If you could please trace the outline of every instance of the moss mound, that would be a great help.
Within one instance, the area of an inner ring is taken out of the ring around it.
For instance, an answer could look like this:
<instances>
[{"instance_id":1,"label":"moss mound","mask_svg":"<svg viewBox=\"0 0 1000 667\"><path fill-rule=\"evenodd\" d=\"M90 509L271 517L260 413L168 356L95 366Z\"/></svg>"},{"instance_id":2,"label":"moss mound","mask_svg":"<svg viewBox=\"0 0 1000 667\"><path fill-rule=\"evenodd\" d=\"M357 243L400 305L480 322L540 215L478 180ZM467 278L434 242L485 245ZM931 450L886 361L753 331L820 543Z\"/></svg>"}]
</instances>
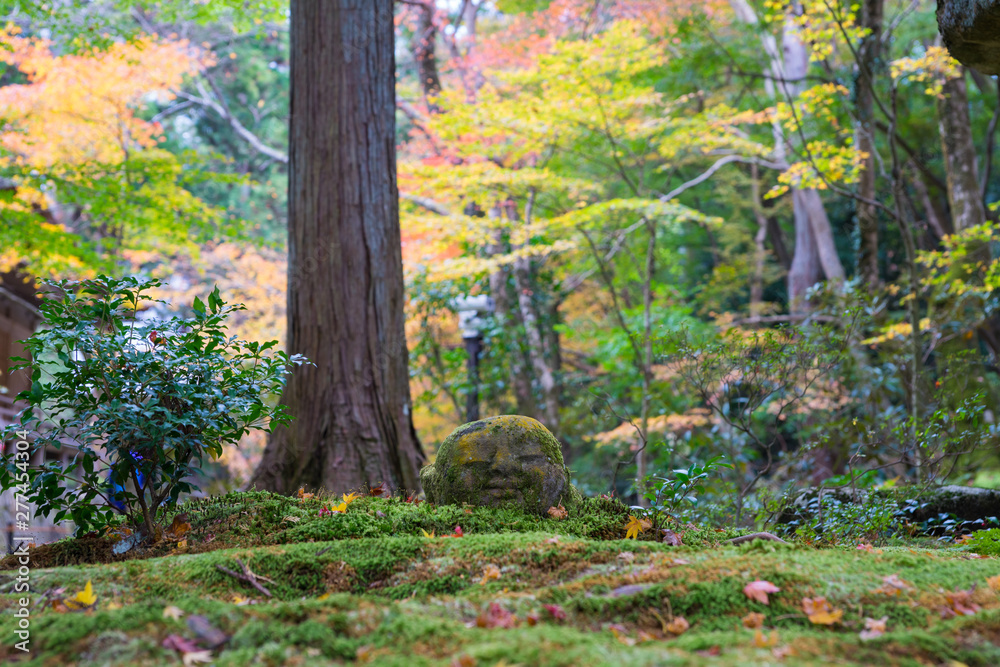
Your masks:
<instances>
[{"instance_id":1,"label":"moss mound","mask_svg":"<svg viewBox=\"0 0 1000 667\"><path fill-rule=\"evenodd\" d=\"M234 548L85 567L74 566L33 571L34 593L64 589L70 596L90 581L99 600L94 610L69 614L41 607L33 611L30 665L179 664L180 653L162 644L172 634L210 652L215 665L581 665L738 665L771 664L918 665L960 662L972 667L1000 664L1000 597L985 581L1000 572L997 559L974 559L960 549L823 549L771 543L673 547L657 542L595 539L564 533L565 522L549 522L541 532L466 533L460 538L404 535ZM824 597L841 615L833 625L812 624L804 612L803 598ZM219 570L218 565L238 572L237 558L266 583L272 598ZM765 604L748 598L742 588L760 578L781 588ZM17 596L8 587L0 589L0 617L7 628ZM869 618L885 618L886 633L866 641L859 636ZM956 590L967 592L967 616L953 614ZM749 613L761 613L762 637L742 622ZM204 627L223 633L225 642L212 645ZM9 642L0 648L2 660L17 658ZM674 633L670 624L681 616L690 627ZM887 576L905 586L886 588ZM371 507L388 507L385 498Z\"/></svg>"}]
</instances>

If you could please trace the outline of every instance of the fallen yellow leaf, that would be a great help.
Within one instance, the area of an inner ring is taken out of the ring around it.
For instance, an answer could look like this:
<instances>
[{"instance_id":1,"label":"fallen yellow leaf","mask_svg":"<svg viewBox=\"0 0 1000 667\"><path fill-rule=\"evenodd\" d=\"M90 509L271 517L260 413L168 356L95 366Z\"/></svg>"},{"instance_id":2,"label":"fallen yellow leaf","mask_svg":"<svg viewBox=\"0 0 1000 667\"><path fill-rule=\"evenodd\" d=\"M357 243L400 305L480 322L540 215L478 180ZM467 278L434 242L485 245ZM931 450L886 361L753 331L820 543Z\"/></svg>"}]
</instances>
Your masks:
<instances>
[{"instance_id":1,"label":"fallen yellow leaf","mask_svg":"<svg viewBox=\"0 0 1000 667\"><path fill-rule=\"evenodd\" d=\"M652 524L649 520L643 519L639 519L633 515L630 515L626 526L626 539L637 539L638 534L650 528Z\"/></svg>"},{"instance_id":2,"label":"fallen yellow leaf","mask_svg":"<svg viewBox=\"0 0 1000 667\"><path fill-rule=\"evenodd\" d=\"M775 646L778 641L778 632L773 630L768 638L761 630L756 630L754 637L754 645L759 648L769 648Z\"/></svg>"},{"instance_id":3,"label":"fallen yellow leaf","mask_svg":"<svg viewBox=\"0 0 1000 667\"><path fill-rule=\"evenodd\" d=\"M94 593L91 581L89 579L84 590L79 592L72 598L65 600L66 606L71 609L82 609L93 606L97 602L97 597Z\"/></svg>"},{"instance_id":4,"label":"fallen yellow leaf","mask_svg":"<svg viewBox=\"0 0 1000 667\"><path fill-rule=\"evenodd\" d=\"M184 616L185 612L179 608L175 606L170 605L170 606L165 607L162 614L163 618L168 619L178 620Z\"/></svg>"},{"instance_id":5,"label":"fallen yellow leaf","mask_svg":"<svg viewBox=\"0 0 1000 667\"><path fill-rule=\"evenodd\" d=\"M492 580L498 580L501 576L501 571L495 564L488 564L484 569L483 574L480 580L479 584L485 584Z\"/></svg>"},{"instance_id":6,"label":"fallen yellow leaf","mask_svg":"<svg viewBox=\"0 0 1000 667\"><path fill-rule=\"evenodd\" d=\"M843 610L834 609L830 603L823 597L803 598L803 608L811 623L822 625L832 625L840 621L843 615Z\"/></svg>"}]
</instances>

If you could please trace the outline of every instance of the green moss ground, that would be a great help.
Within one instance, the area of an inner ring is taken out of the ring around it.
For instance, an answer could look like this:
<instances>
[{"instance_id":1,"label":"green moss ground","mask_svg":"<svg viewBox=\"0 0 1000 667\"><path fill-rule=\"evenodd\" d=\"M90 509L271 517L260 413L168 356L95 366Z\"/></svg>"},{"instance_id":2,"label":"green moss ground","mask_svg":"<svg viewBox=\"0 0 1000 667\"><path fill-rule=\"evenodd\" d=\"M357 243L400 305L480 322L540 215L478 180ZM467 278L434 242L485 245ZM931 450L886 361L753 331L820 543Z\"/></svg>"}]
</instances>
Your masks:
<instances>
[{"instance_id":1,"label":"green moss ground","mask_svg":"<svg viewBox=\"0 0 1000 667\"><path fill-rule=\"evenodd\" d=\"M187 552L101 564L83 564L35 569L32 580L34 593L65 587L67 597L91 581L99 599L96 611L76 614L39 609L32 617L32 665L180 665L179 654L160 645L171 634L197 640L186 619L200 614L232 638L214 656L216 665L313 665L363 663L382 665L745 665L749 664L946 665L956 662L972 666L1000 665L1000 596L988 587L985 579L1000 574L1000 560L975 558L962 549L892 547L873 552L758 542L736 546L719 544L729 533L688 530L683 547L623 539L625 510L612 502L589 500L566 520L544 519L510 511L416 506L394 499L365 498L352 504L346 514L318 518L319 501L281 498L264 494L238 494L185 507L192 525ZM0 584L0 660L14 659L11 611L17 601L8 584ZM824 596L845 615L832 627L811 625L801 608L802 597ZM976 615L942 620L946 592L974 587L973 600L982 608ZM271 581L272 600L216 569L217 564L239 571L236 558ZM743 628L740 619L751 611L764 613L766 632L776 631L778 652L754 645L754 632ZM476 620L494 602L519 618L516 627L477 628ZM780 587L767 606L747 598L742 588L753 579L765 579ZM888 633L867 643L858 637L865 618L888 617ZM896 574L913 588L895 596L876 591L884 576ZM673 614L686 618L691 628L677 638L663 632L661 621ZM451 533L456 524L463 527L463 538L424 538L421 531ZM72 557L72 542L66 542L47 556ZM168 604L180 608L186 616L176 620L162 615ZM544 605L558 605L567 618L557 620Z\"/></svg>"}]
</instances>

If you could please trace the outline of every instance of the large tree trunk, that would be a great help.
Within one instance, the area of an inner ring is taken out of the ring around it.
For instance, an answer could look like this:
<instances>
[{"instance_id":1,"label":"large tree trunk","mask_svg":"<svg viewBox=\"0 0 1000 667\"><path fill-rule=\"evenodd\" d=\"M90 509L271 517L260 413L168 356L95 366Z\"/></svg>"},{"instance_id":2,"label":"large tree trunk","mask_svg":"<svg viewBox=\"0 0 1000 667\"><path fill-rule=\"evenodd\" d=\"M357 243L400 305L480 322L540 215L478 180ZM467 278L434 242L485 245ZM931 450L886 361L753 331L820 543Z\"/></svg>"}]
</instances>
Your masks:
<instances>
[{"instance_id":1,"label":"large tree trunk","mask_svg":"<svg viewBox=\"0 0 1000 667\"><path fill-rule=\"evenodd\" d=\"M973 142L965 77L963 75L945 81L938 102L938 116L947 180L947 191L953 229L956 233L987 223L987 216L979 181L976 150ZM981 243L967 248L968 253L962 263L951 267L952 276L957 279L968 279L977 272L979 264L989 262L991 255L989 244ZM994 315L978 327L979 336L992 352L995 359L1000 357L1000 318Z\"/></svg>"},{"instance_id":2,"label":"large tree trunk","mask_svg":"<svg viewBox=\"0 0 1000 667\"><path fill-rule=\"evenodd\" d=\"M396 175L393 0L291 0L291 124L290 128L288 350L306 355L317 366L304 368L292 376L281 400L296 420L274 432L252 481L255 487L289 494L302 485L338 493L383 482L391 489L418 490L423 453L412 424L404 320L404 297Z\"/></svg>"},{"instance_id":3,"label":"large tree trunk","mask_svg":"<svg viewBox=\"0 0 1000 667\"><path fill-rule=\"evenodd\" d=\"M874 74L879 65L884 0L864 0L861 12L862 26L869 29L869 33L861 42L859 49L858 73L856 79L856 111L857 115L856 144L858 150L868 155L863 162L859 176L858 195L863 200L873 201L877 199L874 130ZM857 274L863 284L874 287L880 284L878 256L879 247L877 210L874 204L859 200L857 208L858 242L856 266Z\"/></svg>"}]
</instances>

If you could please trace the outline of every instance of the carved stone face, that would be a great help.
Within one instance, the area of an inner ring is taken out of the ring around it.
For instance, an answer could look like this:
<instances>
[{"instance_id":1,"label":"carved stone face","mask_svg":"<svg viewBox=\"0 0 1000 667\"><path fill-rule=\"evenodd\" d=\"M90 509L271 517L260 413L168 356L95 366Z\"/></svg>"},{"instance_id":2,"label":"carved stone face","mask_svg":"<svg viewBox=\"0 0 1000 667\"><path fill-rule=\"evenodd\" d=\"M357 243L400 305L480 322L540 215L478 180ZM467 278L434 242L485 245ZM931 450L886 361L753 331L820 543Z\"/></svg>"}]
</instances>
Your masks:
<instances>
[{"instance_id":1,"label":"carved stone face","mask_svg":"<svg viewBox=\"0 0 1000 667\"><path fill-rule=\"evenodd\" d=\"M569 489L569 477L563 461L559 444L548 430L536 420L519 416L500 416L466 424L452 433L439 450L435 463L421 470L421 481L429 501L441 504L468 504L484 506L495 506L505 503L518 503L529 511L544 512L550 507L560 504L560 499Z\"/></svg>"}]
</instances>

